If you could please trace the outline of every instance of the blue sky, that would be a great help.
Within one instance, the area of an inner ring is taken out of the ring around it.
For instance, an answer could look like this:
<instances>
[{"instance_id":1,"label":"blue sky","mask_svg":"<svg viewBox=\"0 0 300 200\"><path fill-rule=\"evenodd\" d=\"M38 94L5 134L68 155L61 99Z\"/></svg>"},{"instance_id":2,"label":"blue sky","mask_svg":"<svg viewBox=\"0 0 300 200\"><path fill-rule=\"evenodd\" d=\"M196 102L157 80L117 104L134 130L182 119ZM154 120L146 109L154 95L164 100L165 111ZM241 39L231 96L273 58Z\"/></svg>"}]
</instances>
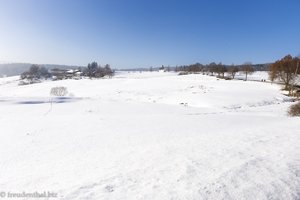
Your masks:
<instances>
[{"instance_id":1,"label":"blue sky","mask_svg":"<svg viewBox=\"0 0 300 200\"><path fill-rule=\"evenodd\" d=\"M294 0L172 0L0 0L0 61L7 62L51 63L56 64L85 65L94 60L102 64L108 63L117 68L144 67L166 65L176 65L196 63L222 62L226 64L238 64L248 61L255 63L271 62L288 54L296 55L300 54L300 0Z\"/></svg>"}]
</instances>

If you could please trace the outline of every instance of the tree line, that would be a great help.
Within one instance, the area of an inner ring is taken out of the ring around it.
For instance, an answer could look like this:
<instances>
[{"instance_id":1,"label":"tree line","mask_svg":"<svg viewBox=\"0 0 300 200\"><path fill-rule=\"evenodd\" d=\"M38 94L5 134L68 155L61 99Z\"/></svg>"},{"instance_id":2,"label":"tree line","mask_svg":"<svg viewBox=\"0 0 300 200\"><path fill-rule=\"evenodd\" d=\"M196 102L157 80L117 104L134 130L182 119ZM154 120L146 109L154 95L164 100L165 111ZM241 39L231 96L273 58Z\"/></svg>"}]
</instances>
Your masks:
<instances>
[{"instance_id":1,"label":"tree line","mask_svg":"<svg viewBox=\"0 0 300 200\"><path fill-rule=\"evenodd\" d=\"M236 74L239 72L245 73L245 80L247 80L249 74L251 74L258 69L258 70L269 71L269 77L272 82L276 80L284 84L284 89L292 92L294 88L297 84L297 78L300 73L300 56L294 57L290 55L287 55L282 58L278 60L273 63L262 65L254 65L250 62L246 62L241 65L225 65L221 63L217 63L213 62L209 64L205 65L199 63L188 65L178 66L174 67L176 72L197 73L202 73L206 74L215 75L220 78L225 78L225 72L230 78L234 79Z\"/></svg>"},{"instance_id":2,"label":"tree line","mask_svg":"<svg viewBox=\"0 0 300 200\"><path fill-rule=\"evenodd\" d=\"M175 71L178 72L197 73L201 73L213 75L217 75L217 77L222 78L230 78L234 79L236 74L239 72L243 72L245 75L245 80L247 80L249 74L253 73L255 70L251 62L247 62L242 65L235 65L233 64L229 66L221 63L217 63L213 62L211 64L205 65L198 63L190 65L186 65L180 66L175 67ZM225 77L225 73L226 73L230 76L229 77Z\"/></svg>"}]
</instances>

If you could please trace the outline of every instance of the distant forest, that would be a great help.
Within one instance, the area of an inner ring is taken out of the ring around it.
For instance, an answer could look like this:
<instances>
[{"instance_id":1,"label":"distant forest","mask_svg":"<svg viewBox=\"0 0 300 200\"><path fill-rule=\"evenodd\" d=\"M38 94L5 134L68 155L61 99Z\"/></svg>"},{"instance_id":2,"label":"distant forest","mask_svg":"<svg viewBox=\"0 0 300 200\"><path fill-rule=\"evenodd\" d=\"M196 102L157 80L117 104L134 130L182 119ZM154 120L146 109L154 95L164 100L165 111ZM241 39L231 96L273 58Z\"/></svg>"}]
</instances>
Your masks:
<instances>
[{"instance_id":1,"label":"distant forest","mask_svg":"<svg viewBox=\"0 0 300 200\"><path fill-rule=\"evenodd\" d=\"M22 74L24 71L28 71L32 65L33 64L27 63L11 63L7 64L0 64L0 76L14 76ZM42 66L49 70L58 68L59 69L77 69L83 66L76 66L62 65L48 64L44 64L40 66Z\"/></svg>"}]
</instances>

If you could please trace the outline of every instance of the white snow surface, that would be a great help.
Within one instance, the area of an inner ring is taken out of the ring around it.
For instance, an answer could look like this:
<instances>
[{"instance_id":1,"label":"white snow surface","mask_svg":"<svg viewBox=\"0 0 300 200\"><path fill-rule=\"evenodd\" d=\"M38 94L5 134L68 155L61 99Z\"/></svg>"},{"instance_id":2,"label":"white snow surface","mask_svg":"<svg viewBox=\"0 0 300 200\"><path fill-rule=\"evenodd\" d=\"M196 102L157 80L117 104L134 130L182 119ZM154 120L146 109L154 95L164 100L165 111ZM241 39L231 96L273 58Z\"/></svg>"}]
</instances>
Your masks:
<instances>
[{"instance_id":1,"label":"white snow surface","mask_svg":"<svg viewBox=\"0 0 300 200\"><path fill-rule=\"evenodd\" d=\"M0 83L0 191L17 193L50 191L58 194L57 199L143 199L147 200L196 199L252 199L300 199L300 117L293 118L286 115L288 107L293 104L290 99L282 94L278 85L262 82L231 80L218 80L214 77L201 75L192 75L178 76L174 73L161 73L155 72L133 73L122 72L110 79L90 80L91 79L52 81L18 87L17 77L1 78ZM57 86L67 87L69 93L67 98L57 98L50 96L50 89Z\"/></svg>"}]
</instances>

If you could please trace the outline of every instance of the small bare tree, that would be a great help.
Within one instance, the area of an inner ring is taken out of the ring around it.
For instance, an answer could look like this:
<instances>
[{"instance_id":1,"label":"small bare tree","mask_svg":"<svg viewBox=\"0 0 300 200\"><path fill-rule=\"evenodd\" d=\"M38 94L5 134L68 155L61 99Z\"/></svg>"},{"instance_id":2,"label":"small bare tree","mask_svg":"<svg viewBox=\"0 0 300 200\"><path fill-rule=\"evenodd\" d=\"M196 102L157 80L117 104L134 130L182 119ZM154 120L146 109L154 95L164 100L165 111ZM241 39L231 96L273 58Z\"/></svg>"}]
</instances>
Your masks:
<instances>
[{"instance_id":1,"label":"small bare tree","mask_svg":"<svg viewBox=\"0 0 300 200\"><path fill-rule=\"evenodd\" d=\"M66 87L61 86L59 87L55 87L51 88L50 93L51 96L61 97L65 96L68 92ZM50 105L50 109L44 114L47 115L52 110L53 98L51 97L49 101Z\"/></svg>"},{"instance_id":2,"label":"small bare tree","mask_svg":"<svg viewBox=\"0 0 300 200\"><path fill-rule=\"evenodd\" d=\"M51 88L50 95L57 96L61 97L66 95L68 92L66 87L60 86L62 87L55 87Z\"/></svg>"}]
</instances>

